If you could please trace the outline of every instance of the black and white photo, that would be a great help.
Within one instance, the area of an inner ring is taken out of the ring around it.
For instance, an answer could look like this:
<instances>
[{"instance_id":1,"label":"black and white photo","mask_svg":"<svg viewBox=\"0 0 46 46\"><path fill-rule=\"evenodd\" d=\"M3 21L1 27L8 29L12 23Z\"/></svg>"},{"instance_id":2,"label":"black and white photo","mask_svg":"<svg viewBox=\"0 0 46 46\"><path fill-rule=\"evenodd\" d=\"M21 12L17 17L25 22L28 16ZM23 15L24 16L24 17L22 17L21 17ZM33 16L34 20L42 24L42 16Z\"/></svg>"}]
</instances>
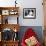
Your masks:
<instances>
[{"instance_id":1,"label":"black and white photo","mask_svg":"<svg viewBox=\"0 0 46 46\"><path fill-rule=\"evenodd\" d=\"M23 18L27 18L34 19L36 18L36 8L24 8L23 11Z\"/></svg>"}]
</instances>

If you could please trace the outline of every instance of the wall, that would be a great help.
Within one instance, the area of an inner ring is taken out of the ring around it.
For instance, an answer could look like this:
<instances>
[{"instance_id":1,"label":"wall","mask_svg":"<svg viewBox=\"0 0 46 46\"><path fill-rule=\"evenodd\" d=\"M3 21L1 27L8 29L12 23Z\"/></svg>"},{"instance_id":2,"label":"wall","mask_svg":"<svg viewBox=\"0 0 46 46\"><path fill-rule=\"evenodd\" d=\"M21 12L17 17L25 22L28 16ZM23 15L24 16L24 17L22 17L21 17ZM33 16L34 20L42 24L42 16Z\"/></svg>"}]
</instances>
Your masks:
<instances>
[{"instance_id":1,"label":"wall","mask_svg":"<svg viewBox=\"0 0 46 46\"><path fill-rule=\"evenodd\" d=\"M13 2L16 0L0 0L0 6L3 7L7 7L14 6L15 3Z\"/></svg>"},{"instance_id":2,"label":"wall","mask_svg":"<svg viewBox=\"0 0 46 46\"><path fill-rule=\"evenodd\" d=\"M19 10L19 16L20 14L19 20L19 24L22 26L43 26L44 22L43 24L43 11L42 0L20 0L22 1L18 0L17 1L18 5L20 9ZM23 8L36 8L36 19L23 19ZM6 0L0 0L0 6L4 7L5 5L5 7L9 6L7 7L11 6L15 6L15 5L14 1L16 0L8 0L10 1Z\"/></svg>"},{"instance_id":3,"label":"wall","mask_svg":"<svg viewBox=\"0 0 46 46\"><path fill-rule=\"evenodd\" d=\"M24 34L27 30L28 28L32 28L35 33L36 33L38 38L41 43L43 43L43 36L42 27L40 26L21 26L19 33L19 38L21 43L22 37L23 39Z\"/></svg>"},{"instance_id":4,"label":"wall","mask_svg":"<svg viewBox=\"0 0 46 46\"><path fill-rule=\"evenodd\" d=\"M20 25L25 26L43 26L43 9L42 11L43 7L42 4L42 0L25 0L23 1L24 2L20 1L21 2L21 6L20 10L21 8L20 15L20 19L19 17L20 21ZM36 19L23 19L23 8L36 8Z\"/></svg>"}]
</instances>

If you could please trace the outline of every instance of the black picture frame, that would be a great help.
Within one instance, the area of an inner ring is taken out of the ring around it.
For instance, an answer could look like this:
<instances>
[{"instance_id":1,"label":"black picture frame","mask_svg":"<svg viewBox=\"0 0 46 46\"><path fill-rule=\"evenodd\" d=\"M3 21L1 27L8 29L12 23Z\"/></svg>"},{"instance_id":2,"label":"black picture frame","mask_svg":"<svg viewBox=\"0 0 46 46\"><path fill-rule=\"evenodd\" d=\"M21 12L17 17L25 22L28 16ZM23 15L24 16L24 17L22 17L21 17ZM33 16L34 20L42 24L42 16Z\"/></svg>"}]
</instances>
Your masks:
<instances>
[{"instance_id":1,"label":"black picture frame","mask_svg":"<svg viewBox=\"0 0 46 46\"><path fill-rule=\"evenodd\" d=\"M26 19L36 19L36 8L23 8L23 18Z\"/></svg>"}]
</instances>

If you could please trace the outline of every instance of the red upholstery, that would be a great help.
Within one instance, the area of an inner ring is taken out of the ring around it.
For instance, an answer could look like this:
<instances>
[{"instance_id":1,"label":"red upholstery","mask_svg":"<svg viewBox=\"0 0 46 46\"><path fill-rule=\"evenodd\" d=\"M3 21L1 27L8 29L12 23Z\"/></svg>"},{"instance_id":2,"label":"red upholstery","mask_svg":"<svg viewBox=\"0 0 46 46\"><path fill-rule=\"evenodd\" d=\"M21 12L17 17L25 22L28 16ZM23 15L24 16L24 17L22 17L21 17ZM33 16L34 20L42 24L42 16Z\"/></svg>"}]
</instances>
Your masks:
<instances>
[{"instance_id":1,"label":"red upholstery","mask_svg":"<svg viewBox=\"0 0 46 46\"><path fill-rule=\"evenodd\" d=\"M30 28L26 30L28 31L25 32L24 38L23 36L21 44L23 46L26 46L25 39L29 39L27 38L34 36L36 37L37 36L35 32ZM39 42L34 46L41 46Z\"/></svg>"}]
</instances>

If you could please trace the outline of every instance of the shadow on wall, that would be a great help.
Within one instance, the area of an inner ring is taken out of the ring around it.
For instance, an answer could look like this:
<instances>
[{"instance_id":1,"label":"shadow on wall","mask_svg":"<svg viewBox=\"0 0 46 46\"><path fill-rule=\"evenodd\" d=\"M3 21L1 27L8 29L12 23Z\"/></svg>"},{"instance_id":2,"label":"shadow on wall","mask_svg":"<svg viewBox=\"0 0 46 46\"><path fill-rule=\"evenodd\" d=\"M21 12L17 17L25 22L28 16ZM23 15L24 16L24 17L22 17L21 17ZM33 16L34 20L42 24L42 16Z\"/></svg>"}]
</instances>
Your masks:
<instances>
[{"instance_id":1,"label":"shadow on wall","mask_svg":"<svg viewBox=\"0 0 46 46\"><path fill-rule=\"evenodd\" d=\"M25 32L28 28L32 28L34 31L35 32L36 32L38 38L41 43L43 43L43 33L42 26L21 26L20 29L19 33L19 37L20 43L22 39Z\"/></svg>"}]
</instances>

